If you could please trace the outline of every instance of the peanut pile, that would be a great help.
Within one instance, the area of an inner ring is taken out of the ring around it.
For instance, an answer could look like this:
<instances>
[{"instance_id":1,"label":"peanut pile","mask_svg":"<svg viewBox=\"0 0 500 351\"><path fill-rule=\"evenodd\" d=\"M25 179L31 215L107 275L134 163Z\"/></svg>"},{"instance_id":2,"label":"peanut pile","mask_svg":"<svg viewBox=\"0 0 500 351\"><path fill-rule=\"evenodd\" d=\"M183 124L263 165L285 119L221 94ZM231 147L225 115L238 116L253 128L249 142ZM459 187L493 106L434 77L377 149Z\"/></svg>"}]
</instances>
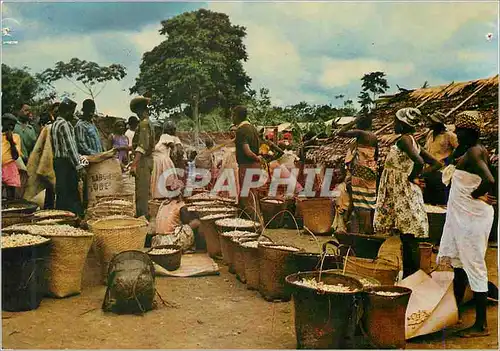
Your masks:
<instances>
[{"instance_id":1,"label":"peanut pile","mask_svg":"<svg viewBox=\"0 0 500 351\"><path fill-rule=\"evenodd\" d=\"M259 241L251 241L247 242L241 243L241 246L248 248L258 248ZM271 244L272 242L266 240L264 241L260 241L260 243L265 244Z\"/></svg>"},{"instance_id":2,"label":"peanut pile","mask_svg":"<svg viewBox=\"0 0 500 351\"><path fill-rule=\"evenodd\" d=\"M2 235L1 242L2 248L10 248L17 247L30 246L40 244L50 240L41 236L37 236L28 234L12 234L10 235Z\"/></svg>"},{"instance_id":3,"label":"peanut pile","mask_svg":"<svg viewBox=\"0 0 500 351\"><path fill-rule=\"evenodd\" d=\"M375 291L374 294L382 296L393 297L402 295L402 294L397 292L381 291Z\"/></svg>"},{"instance_id":4,"label":"peanut pile","mask_svg":"<svg viewBox=\"0 0 500 351\"><path fill-rule=\"evenodd\" d=\"M264 200L265 203L280 204L281 204L284 202L280 200L274 200L270 199L268 200Z\"/></svg>"},{"instance_id":5,"label":"peanut pile","mask_svg":"<svg viewBox=\"0 0 500 351\"><path fill-rule=\"evenodd\" d=\"M231 207L214 207L210 208L198 206L191 206L187 208L190 211L210 212L221 212L219 213L226 212L234 212L236 211L235 208Z\"/></svg>"},{"instance_id":6,"label":"peanut pile","mask_svg":"<svg viewBox=\"0 0 500 351\"><path fill-rule=\"evenodd\" d=\"M365 287L371 287L376 286L375 284L368 280L364 278L358 278L358 281Z\"/></svg>"},{"instance_id":7,"label":"peanut pile","mask_svg":"<svg viewBox=\"0 0 500 351\"><path fill-rule=\"evenodd\" d=\"M229 215L228 214L220 213L215 213L217 214L213 214L202 217L201 220L207 220L220 219L225 218Z\"/></svg>"},{"instance_id":8,"label":"peanut pile","mask_svg":"<svg viewBox=\"0 0 500 351\"><path fill-rule=\"evenodd\" d=\"M296 252L301 251L297 248L288 246L272 245L270 246L266 246L274 249L275 249L287 251Z\"/></svg>"},{"instance_id":9,"label":"peanut pile","mask_svg":"<svg viewBox=\"0 0 500 351\"><path fill-rule=\"evenodd\" d=\"M154 255L162 255L175 253L179 251L180 250L172 249L151 249L153 250L149 251L149 254Z\"/></svg>"},{"instance_id":10,"label":"peanut pile","mask_svg":"<svg viewBox=\"0 0 500 351\"><path fill-rule=\"evenodd\" d=\"M420 310L416 312L407 317L408 325L411 326L417 325L423 323L430 315L430 313L426 311L422 310Z\"/></svg>"},{"instance_id":11,"label":"peanut pile","mask_svg":"<svg viewBox=\"0 0 500 351\"><path fill-rule=\"evenodd\" d=\"M252 236L256 236L257 234L253 232L244 231L240 231L236 230L237 231L233 231L222 233L221 235L225 237L239 237Z\"/></svg>"},{"instance_id":12,"label":"peanut pile","mask_svg":"<svg viewBox=\"0 0 500 351\"><path fill-rule=\"evenodd\" d=\"M43 218L60 216L71 217L75 217L75 214L71 212L67 211L57 210L42 210L34 213L35 218Z\"/></svg>"},{"instance_id":13,"label":"peanut pile","mask_svg":"<svg viewBox=\"0 0 500 351\"><path fill-rule=\"evenodd\" d=\"M258 228L260 225L259 223L244 219L238 218L229 218L225 219L217 220L215 224L224 227L231 227L235 228L242 227L254 227Z\"/></svg>"},{"instance_id":14,"label":"peanut pile","mask_svg":"<svg viewBox=\"0 0 500 351\"><path fill-rule=\"evenodd\" d=\"M330 292L353 292L357 291L357 289L353 289L348 286L346 286L342 284L334 284L336 285L325 284L322 282L318 282L313 278L307 279L303 278L302 280L298 281L296 281L296 284L303 286L321 291Z\"/></svg>"},{"instance_id":15,"label":"peanut pile","mask_svg":"<svg viewBox=\"0 0 500 351\"><path fill-rule=\"evenodd\" d=\"M80 229L67 225L15 225L5 229L5 231L10 232L18 230L27 232L33 235L49 236L92 236L93 234L87 231Z\"/></svg>"}]
</instances>

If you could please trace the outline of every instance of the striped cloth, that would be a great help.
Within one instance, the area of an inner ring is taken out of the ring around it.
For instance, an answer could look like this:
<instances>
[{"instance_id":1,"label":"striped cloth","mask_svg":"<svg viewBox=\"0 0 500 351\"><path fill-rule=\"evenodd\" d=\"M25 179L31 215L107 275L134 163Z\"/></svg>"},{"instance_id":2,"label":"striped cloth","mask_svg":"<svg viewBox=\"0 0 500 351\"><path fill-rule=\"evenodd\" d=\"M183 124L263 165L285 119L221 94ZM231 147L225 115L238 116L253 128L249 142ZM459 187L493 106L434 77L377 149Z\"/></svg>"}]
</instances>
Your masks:
<instances>
[{"instance_id":1,"label":"striped cloth","mask_svg":"<svg viewBox=\"0 0 500 351\"><path fill-rule=\"evenodd\" d=\"M72 164L77 170L83 167L80 165L79 158L76 141L74 129L72 125L67 121L61 117L58 117L51 127L51 139L53 148L54 158L62 158L69 159Z\"/></svg>"},{"instance_id":2,"label":"striped cloth","mask_svg":"<svg viewBox=\"0 0 500 351\"><path fill-rule=\"evenodd\" d=\"M96 127L93 122L83 120L79 120L76 125L75 128L76 139L78 151L81 155L93 155L104 151L102 145L99 133Z\"/></svg>"},{"instance_id":3,"label":"striped cloth","mask_svg":"<svg viewBox=\"0 0 500 351\"><path fill-rule=\"evenodd\" d=\"M376 182L377 180L377 163L375 159L376 147L360 146L358 145L354 151L354 158L351 165L351 173L352 195L353 207L362 210L374 210L376 206L377 196Z\"/></svg>"}]
</instances>

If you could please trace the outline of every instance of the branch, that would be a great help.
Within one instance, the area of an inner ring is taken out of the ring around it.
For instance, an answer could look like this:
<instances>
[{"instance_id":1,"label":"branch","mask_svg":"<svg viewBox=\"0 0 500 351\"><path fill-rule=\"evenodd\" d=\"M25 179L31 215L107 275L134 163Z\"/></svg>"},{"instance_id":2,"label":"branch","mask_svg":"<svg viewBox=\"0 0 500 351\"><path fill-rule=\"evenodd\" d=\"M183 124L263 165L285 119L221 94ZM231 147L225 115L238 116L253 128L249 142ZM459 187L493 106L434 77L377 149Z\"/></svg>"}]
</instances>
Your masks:
<instances>
[{"instance_id":1,"label":"branch","mask_svg":"<svg viewBox=\"0 0 500 351\"><path fill-rule=\"evenodd\" d=\"M68 77L64 76L64 78L70 82L78 89L82 92L86 94L88 94L87 92L80 87L74 82L70 79Z\"/></svg>"},{"instance_id":2,"label":"branch","mask_svg":"<svg viewBox=\"0 0 500 351\"><path fill-rule=\"evenodd\" d=\"M104 83L102 87L97 94L95 94L96 99L103 90L106 86L108 82L104 82Z\"/></svg>"}]
</instances>

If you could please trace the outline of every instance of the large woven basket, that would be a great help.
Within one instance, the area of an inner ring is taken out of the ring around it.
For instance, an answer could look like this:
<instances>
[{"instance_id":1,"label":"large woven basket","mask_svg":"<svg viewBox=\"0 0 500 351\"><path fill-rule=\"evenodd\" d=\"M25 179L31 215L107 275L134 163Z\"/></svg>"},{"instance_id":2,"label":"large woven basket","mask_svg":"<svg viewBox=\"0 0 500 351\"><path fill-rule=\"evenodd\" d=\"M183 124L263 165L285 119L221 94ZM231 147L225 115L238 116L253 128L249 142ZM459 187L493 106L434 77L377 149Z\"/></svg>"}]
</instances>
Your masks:
<instances>
[{"instance_id":1,"label":"large woven basket","mask_svg":"<svg viewBox=\"0 0 500 351\"><path fill-rule=\"evenodd\" d=\"M123 215L133 217L135 216L135 211L133 207L128 206L120 206L101 204L99 204L87 210L87 219L98 219L110 216L117 215Z\"/></svg>"},{"instance_id":2,"label":"large woven basket","mask_svg":"<svg viewBox=\"0 0 500 351\"><path fill-rule=\"evenodd\" d=\"M356 257L348 257L345 266L345 272L362 276L371 277L379 281L383 285L394 285L398 276L400 269L397 265L392 262L380 258L375 260Z\"/></svg>"},{"instance_id":3,"label":"large woven basket","mask_svg":"<svg viewBox=\"0 0 500 351\"><path fill-rule=\"evenodd\" d=\"M298 199L298 204L303 218L304 226L317 235L324 235L330 233L334 217L332 202L330 198L308 198L306 199Z\"/></svg>"},{"instance_id":4,"label":"large woven basket","mask_svg":"<svg viewBox=\"0 0 500 351\"><path fill-rule=\"evenodd\" d=\"M150 219L153 220L155 219L160 208L165 199L152 199L154 200L149 200L148 205Z\"/></svg>"},{"instance_id":5,"label":"large woven basket","mask_svg":"<svg viewBox=\"0 0 500 351\"><path fill-rule=\"evenodd\" d=\"M260 201L260 207L264 220L264 224L267 225L267 228L279 228L283 226L284 217L285 213L284 210L286 210L288 204L285 200L273 198L261 198Z\"/></svg>"},{"instance_id":6,"label":"large woven basket","mask_svg":"<svg viewBox=\"0 0 500 351\"><path fill-rule=\"evenodd\" d=\"M219 216L214 218L207 218L206 216L201 218L201 225L198 230L200 234L204 236L206 243L207 248L207 252L211 258L220 258L222 254L220 244L219 234L215 225L215 221L219 219L226 218L230 218L232 215L223 214L219 214Z\"/></svg>"},{"instance_id":7,"label":"large woven basket","mask_svg":"<svg viewBox=\"0 0 500 351\"><path fill-rule=\"evenodd\" d=\"M56 297L65 297L81 293L81 285L85 263L93 241L93 235L89 231L88 235L70 236L63 236L59 235L55 236L43 235L51 239L51 247L50 258L48 267L49 273L48 281L49 293Z\"/></svg>"},{"instance_id":8,"label":"large woven basket","mask_svg":"<svg viewBox=\"0 0 500 351\"><path fill-rule=\"evenodd\" d=\"M108 218L99 220L91 225L91 230L95 235L93 247L97 256L101 263L103 278L106 279L108 265L114 255L127 250L141 250L144 246L147 233L148 222L140 219L130 218Z\"/></svg>"},{"instance_id":9,"label":"large woven basket","mask_svg":"<svg viewBox=\"0 0 500 351\"><path fill-rule=\"evenodd\" d=\"M198 216L203 217L212 214L216 214L223 213L231 215L233 217L237 217L238 211L238 209L234 207L226 206L221 206L215 203L214 204L213 206L200 207L198 206L190 206L188 207L188 211L195 211L200 215Z\"/></svg>"}]
</instances>

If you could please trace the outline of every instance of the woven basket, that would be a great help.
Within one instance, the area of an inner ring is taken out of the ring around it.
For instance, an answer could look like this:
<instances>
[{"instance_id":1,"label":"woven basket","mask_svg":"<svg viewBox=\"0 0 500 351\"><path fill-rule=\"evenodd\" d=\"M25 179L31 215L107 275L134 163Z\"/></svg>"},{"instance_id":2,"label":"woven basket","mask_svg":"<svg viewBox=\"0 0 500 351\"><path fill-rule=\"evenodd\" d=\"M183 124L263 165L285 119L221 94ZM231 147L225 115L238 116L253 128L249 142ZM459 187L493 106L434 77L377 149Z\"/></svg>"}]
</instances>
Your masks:
<instances>
[{"instance_id":1,"label":"woven basket","mask_svg":"<svg viewBox=\"0 0 500 351\"><path fill-rule=\"evenodd\" d=\"M159 255L151 254L152 249L148 250L148 254L151 260L165 269L169 271L173 271L178 270L181 264L182 252L181 246L177 245L163 245L153 248L156 249L173 249L177 251L169 254L163 254Z\"/></svg>"},{"instance_id":2,"label":"woven basket","mask_svg":"<svg viewBox=\"0 0 500 351\"><path fill-rule=\"evenodd\" d=\"M375 260L356 257L348 257L346 262L345 271L348 273L354 274L362 276L371 277L379 281L383 285L394 285L399 274L400 268L392 262L381 259L380 258Z\"/></svg>"},{"instance_id":3,"label":"woven basket","mask_svg":"<svg viewBox=\"0 0 500 351\"><path fill-rule=\"evenodd\" d=\"M133 204L133 209L135 212L135 194L133 193L127 194L129 193L125 194L119 194L111 196L97 196L93 202L89 203L89 206L91 203L93 207L103 202L109 201L120 200L127 201Z\"/></svg>"},{"instance_id":4,"label":"woven basket","mask_svg":"<svg viewBox=\"0 0 500 351\"><path fill-rule=\"evenodd\" d=\"M160 208L165 199L153 199L155 200L150 200L148 203L149 215L151 220L153 220L155 219Z\"/></svg>"},{"instance_id":5,"label":"woven basket","mask_svg":"<svg viewBox=\"0 0 500 351\"><path fill-rule=\"evenodd\" d=\"M260 201L260 207L264 220L264 224L267 225L267 228L279 228L283 226L284 217L285 213L283 212L287 207L288 203L284 200L272 198L261 198ZM275 201L278 203L268 202L270 201ZM281 213L278 215L276 214Z\"/></svg>"},{"instance_id":6,"label":"woven basket","mask_svg":"<svg viewBox=\"0 0 500 351\"><path fill-rule=\"evenodd\" d=\"M278 300L287 301L291 299L291 292L285 281L287 276L297 272L294 252L275 248L276 245L263 245L259 244L258 248L259 256L259 293L268 301Z\"/></svg>"},{"instance_id":7,"label":"woven basket","mask_svg":"<svg viewBox=\"0 0 500 351\"><path fill-rule=\"evenodd\" d=\"M135 210L129 207L111 206L102 205L98 205L98 206L91 208L87 211L87 219L99 219L110 216L117 215L122 215L131 217L135 217Z\"/></svg>"},{"instance_id":8,"label":"woven basket","mask_svg":"<svg viewBox=\"0 0 500 351\"><path fill-rule=\"evenodd\" d=\"M124 218L106 218L94 222L91 226L91 230L95 236L93 247L96 254L101 263L103 278L105 281L107 273L108 265L114 255L127 250L141 250L144 246L147 233L148 222L140 219Z\"/></svg>"},{"instance_id":9,"label":"woven basket","mask_svg":"<svg viewBox=\"0 0 500 351\"><path fill-rule=\"evenodd\" d=\"M308 198L306 199L298 199L298 204L303 218L304 226L308 228L312 232L317 235L322 235L330 233L334 217L332 202L330 198Z\"/></svg>"},{"instance_id":10,"label":"woven basket","mask_svg":"<svg viewBox=\"0 0 500 351\"><path fill-rule=\"evenodd\" d=\"M208 206L202 209L199 208L195 210L195 206L190 206L188 207L188 211L195 211L200 215L198 216L203 217L211 214L215 214L222 213L231 215L233 218L237 217L238 211L238 209L234 207L224 206L219 206L214 203L214 207L208 207Z\"/></svg>"},{"instance_id":11,"label":"woven basket","mask_svg":"<svg viewBox=\"0 0 500 351\"><path fill-rule=\"evenodd\" d=\"M20 224L31 224L34 218L33 214L2 214L1 217L2 228L5 228L13 225Z\"/></svg>"},{"instance_id":12,"label":"woven basket","mask_svg":"<svg viewBox=\"0 0 500 351\"><path fill-rule=\"evenodd\" d=\"M54 296L61 298L81 293L81 285L85 263L93 241L93 235L89 232L88 235L70 236L56 236L44 235L51 239L51 247L50 258L48 267L49 273L48 281L49 293Z\"/></svg>"},{"instance_id":13,"label":"woven basket","mask_svg":"<svg viewBox=\"0 0 500 351\"><path fill-rule=\"evenodd\" d=\"M220 243L219 234L215 225L215 221L219 219L226 218L231 218L231 215L221 214L221 217L218 218L208 219L201 218L201 225L199 228L199 232L204 236L206 243L207 248L207 252L211 258L219 258L222 256Z\"/></svg>"},{"instance_id":14,"label":"woven basket","mask_svg":"<svg viewBox=\"0 0 500 351\"><path fill-rule=\"evenodd\" d=\"M227 232L219 234L220 242L221 250L223 261L225 264L229 266L229 273L235 273L234 266L234 248L235 246L232 240L232 236L227 235ZM255 239L259 236L256 234L248 237ZM236 239L247 235L238 235L240 236L235 236ZM247 233L252 233L248 231Z\"/></svg>"}]
</instances>

